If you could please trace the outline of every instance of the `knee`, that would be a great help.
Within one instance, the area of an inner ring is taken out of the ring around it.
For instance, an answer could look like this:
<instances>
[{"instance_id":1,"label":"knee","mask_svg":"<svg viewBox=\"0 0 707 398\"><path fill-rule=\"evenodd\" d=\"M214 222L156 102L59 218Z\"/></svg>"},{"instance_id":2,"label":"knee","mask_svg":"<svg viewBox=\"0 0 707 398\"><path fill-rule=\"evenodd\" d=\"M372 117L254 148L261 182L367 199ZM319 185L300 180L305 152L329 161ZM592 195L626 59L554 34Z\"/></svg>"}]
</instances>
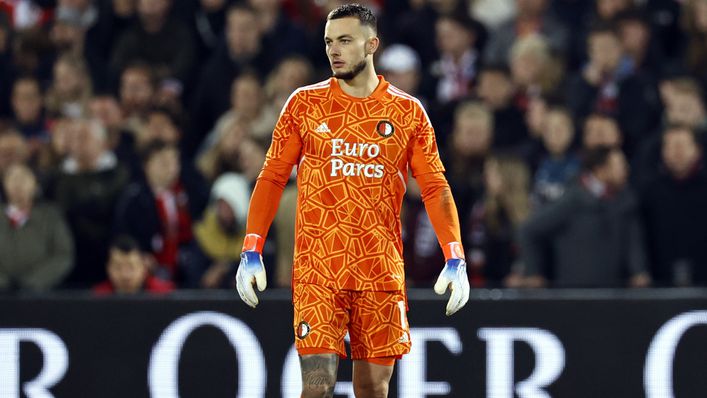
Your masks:
<instances>
[{"instance_id":1,"label":"knee","mask_svg":"<svg viewBox=\"0 0 707 398\"><path fill-rule=\"evenodd\" d=\"M314 383L304 384L303 386L301 398L329 398L333 397L335 381L324 381L323 379L321 383Z\"/></svg>"},{"instance_id":2,"label":"knee","mask_svg":"<svg viewBox=\"0 0 707 398\"><path fill-rule=\"evenodd\" d=\"M389 382L381 379L380 381L366 381L355 383L354 388L354 392L356 397L361 398L385 398L388 396Z\"/></svg>"}]
</instances>

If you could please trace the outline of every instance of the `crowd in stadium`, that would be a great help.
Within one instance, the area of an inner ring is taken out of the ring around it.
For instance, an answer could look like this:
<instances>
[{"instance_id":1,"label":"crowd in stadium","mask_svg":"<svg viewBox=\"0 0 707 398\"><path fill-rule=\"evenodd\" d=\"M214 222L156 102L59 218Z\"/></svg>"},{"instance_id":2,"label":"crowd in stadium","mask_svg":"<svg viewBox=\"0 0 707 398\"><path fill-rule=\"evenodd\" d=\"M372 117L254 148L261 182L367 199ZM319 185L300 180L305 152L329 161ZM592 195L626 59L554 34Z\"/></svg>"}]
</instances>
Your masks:
<instances>
[{"instance_id":1,"label":"crowd in stadium","mask_svg":"<svg viewBox=\"0 0 707 398\"><path fill-rule=\"evenodd\" d=\"M0 220L0 291L28 291L66 288L91 289L99 293L140 291L168 292L176 288L232 288L252 186L261 169L279 111L295 88L327 79L331 74L323 46L324 16L341 1L242 0L0 0L0 162L2 213ZM701 149L707 138L707 0L372 0L365 3L377 12L382 48L376 56L377 69L388 81L422 101L435 127L437 142L458 207L471 284L477 287L629 287L706 285L707 279L707 178ZM408 286L430 286L445 261L415 185L409 184L402 219ZM285 191L264 251L271 286L289 286L297 187L293 176Z\"/></svg>"}]
</instances>

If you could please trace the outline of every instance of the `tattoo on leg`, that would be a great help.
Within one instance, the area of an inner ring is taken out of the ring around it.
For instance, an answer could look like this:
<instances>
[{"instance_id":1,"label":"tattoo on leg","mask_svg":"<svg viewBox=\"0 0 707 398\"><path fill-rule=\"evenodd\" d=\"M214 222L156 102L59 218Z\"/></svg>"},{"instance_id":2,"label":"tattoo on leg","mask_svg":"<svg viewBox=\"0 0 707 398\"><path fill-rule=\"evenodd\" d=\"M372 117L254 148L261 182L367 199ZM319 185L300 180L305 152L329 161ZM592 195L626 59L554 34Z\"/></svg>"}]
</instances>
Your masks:
<instances>
[{"instance_id":1,"label":"tattoo on leg","mask_svg":"<svg viewBox=\"0 0 707 398\"><path fill-rule=\"evenodd\" d=\"M320 392L322 397L333 397L334 389L336 379L339 357L335 354L325 354L321 355L308 355L300 358L301 369L303 385L304 389L314 392Z\"/></svg>"}]
</instances>

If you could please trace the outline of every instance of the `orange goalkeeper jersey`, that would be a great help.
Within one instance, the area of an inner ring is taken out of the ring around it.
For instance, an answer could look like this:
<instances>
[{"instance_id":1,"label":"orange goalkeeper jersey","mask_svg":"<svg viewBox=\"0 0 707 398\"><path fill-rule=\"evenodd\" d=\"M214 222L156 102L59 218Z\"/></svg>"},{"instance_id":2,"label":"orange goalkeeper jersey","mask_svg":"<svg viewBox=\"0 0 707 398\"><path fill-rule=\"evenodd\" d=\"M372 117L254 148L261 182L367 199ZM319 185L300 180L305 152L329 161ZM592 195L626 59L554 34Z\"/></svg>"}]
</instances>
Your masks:
<instances>
[{"instance_id":1,"label":"orange goalkeeper jersey","mask_svg":"<svg viewBox=\"0 0 707 398\"><path fill-rule=\"evenodd\" d=\"M445 191L438 194L451 199L438 153L433 129L420 101L391 85L379 75L379 84L373 93L365 98L352 97L345 93L334 78L296 90L287 101L278 120L264 166L252 197L247 229L247 234L257 234L264 239L278 205L280 194L291 172L293 165L297 167L298 200L297 205L293 281L311 283L349 290L401 290L404 286L400 212L410 167L413 176L436 175L442 179ZM454 230L446 241L459 241L456 209L451 201L453 209L444 211L450 220L442 223Z\"/></svg>"}]
</instances>

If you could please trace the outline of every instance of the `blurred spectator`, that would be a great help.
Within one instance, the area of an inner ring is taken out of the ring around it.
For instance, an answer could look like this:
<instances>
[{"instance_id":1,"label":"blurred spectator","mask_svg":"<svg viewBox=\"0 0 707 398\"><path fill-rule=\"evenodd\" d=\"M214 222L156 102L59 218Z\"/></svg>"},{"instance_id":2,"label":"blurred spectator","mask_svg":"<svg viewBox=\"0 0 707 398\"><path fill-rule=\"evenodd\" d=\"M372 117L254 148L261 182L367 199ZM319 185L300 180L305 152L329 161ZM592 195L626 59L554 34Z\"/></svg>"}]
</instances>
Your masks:
<instances>
[{"instance_id":1,"label":"blurred spectator","mask_svg":"<svg viewBox=\"0 0 707 398\"><path fill-rule=\"evenodd\" d=\"M521 226L519 237L527 278L526 285L535 287L548 285L556 287L616 287L626 285L637 287L647 286L650 282L647 269L645 248L637 201L631 191L625 187L627 176L627 165L623 154L618 148L600 147L586 151L583 166L584 171L578 184L570 187L560 199L539 209ZM548 269L547 247L552 247L553 269Z\"/></svg>"},{"instance_id":2,"label":"blurred spectator","mask_svg":"<svg viewBox=\"0 0 707 398\"><path fill-rule=\"evenodd\" d=\"M48 134L44 116L42 94L39 82L35 77L27 76L16 80L13 85L11 101L14 115L14 122L16 127L26 139L33 141L33 149L35 146L34 141L47 140Z\"/></svg>"},{"instance_id":3,"label":"blurred spectator","mask_svg":"<svg viewBox=\"0 0 707 398\"><path fill-rule=\"evenodd\" d=\"M542 36L533 34L518 39L513 45L510 51L510 67L514 84L516 89L515 98L515 106L525 113L528 109L530 99L541 95L547 96L555 93L563 78L563 70L560 64L553 58L546 40Z\"/></svg>"},{"instance_id":4,"label":"blurred spectator","mask_svg":"<svg viewBox=\"0 0 707 398\"><path fill-rule=\"evenodd\" d=\"M206 142L207 145L198 157L196 163L198 169L206 179L212 182L222 174L229 172L236 173L241 172L240 158L241 144L249 134L247 125L239 117L226 119L223 123L219 123L212 134L214 143Z\"/></svg>"},{"instance_id":5,"label":"blurred spectator","mask_svg":"<svg viewBox=\"0 0 707 398\"><path fill-rule=\"evenodd\" d=\"M0 133L0 176L4 175L11 165L18 163L23 163L27 161L29 157L29 149L24 138L17 130L11 129L3 129Z\"/></svg>"},{"instance_id":6,"label":"blurred spectator","mask_svg":"<svg viewBox=\"0 0 707 398\"><path fill-rule=\"evenodd\" d=\"M707 175L704 168L702 147L698 143L693 131L689 127L671 126L666 129L662 136L662 172L647 184L641 195L645 219L653 274L657 283L662 286L676 286L705 285L707 281L707 239L703 231L707 223Z\"/></svg>"},{"instance_id":7,"label":"blurred spectator","mask_svg":"<svg viewBox=\"0 0 707 398\"><path fill-rule=\"evenodd\" d=\"M194 242L186 249L188 258L184 265L185 278L184 285L191 288L233 288L235 273L239 259L239 252L235 248L240 245L244 236L246 217L250 195L249 183L240 175L233 173L222 174L215 182L211 194L211 203L206 210L202 219L194 225Z\"/></svg>"},{"instance_id":8,"label":"blurred spectator","mask_svg":"<svg viewBox=\"0 0 707 398\"><path fill-rule=\"evenodd\" d=\"M173 282L161 280L151 275L145 260L136 241L131 237L124 235L115 238L109 247L109 255L106 267L107 280L93 287L93 291L98 295L117 294L158 293L168 293L175 290Z\"/></svg>"},{"instance_id":9,"label":"blurred spectator","mask_svg":"<svg viewBox=\"0 0 707 398\"><path fill-rule=\"evenodd\" d=\"M182 122L177 114L165 107L153 107L148 111L145 124L138 133L136 139L134 153L139 154L147 147L158 141L178 148L180 156L179 179L189 197L188 207L192 217L199 218L207 204L210 190L207 182L197 170L194 163L185 158L181 153L180 145L182 134ZM132 156L137 162L130 165L132 169L133 180L144 179L144 159L140 159L140 156Z\"/></svg>"},{"instance_id":10,"label":"blurred spectator","mask_svg":"<svg viewBox=\"0 0 707 398\"><path fill-rule=\"evenodd\" d=\"M136 132L141 129L143 123L147 113L154 103L157 89L157 83L152 69L146 64L137 63L129 66L124 69L121 75L120 81L119 98L122 111L125 118L126 128L131 131Z\"/></svg>"},{"instance_id":11,"label":"blurred spectator","mask_svg":"<svg viewBox=\"0 0 707 398\"><path fill-rule=\"evenodd\" d=\"M115 97L109 94L100 94L92 97L88 103L88 109L90 116L98 119L105 126L108 136L108 148L113 151L120 162L127 165L135 163L137 155L135 149L135 142L136 138L134 132L130 131L127 126L123 111Z\"/></svg>"},{"instance_id":12,"label":"blurred spectator","mask_svg":"<svg viewBox=\"0 0 707 398\"><path fill-rule=\"evenodd\" d=\"M155 140L148 143L141 153L142 162L144 170L145 180L132 183L121 195L114 218L114 236L126 234L135 238L144 252L151 254L151 272L161 279L177 281L178 273L182 259L181 250L192 241L192 224L193 216L190 211L190 197L179 177L181 167L178 148L174 145L160 140Z\"/></svg>"},{"instance_id":13,"label":"blurred spectator","mask_svg":"<svg viewBox=\"0 0 707 398\"><path fill-rule=\"evenodd\" d=\"M176 99L180 97L184 86L187 82L195 62L195 48L194 41L187 26L179 20L170 16L170 9L172 5L172 0L138 0L137 4L138 18L139 23L122 33L114 47L111 62L115 75L119 73L128 65L135 62L145 62L153 68L160 82L158 89L160 96L165 96L171 99Z\"/></svg>"},{"instance_id":14,"label":"blurred spectator","mask_svg":"<svg viewBox=\"0 0 707 398\"><path fill-rule=\"evenodd\" d=\"M77 119L68 133L68 149L69 155L62 164L54 183L54 198L63 209L75 239L76 259L74 270L67 280L68 286L87 288L105 278L105 264L115 205L119 196L127 185L129 177L127 169L117 161L115 154L108 149L106 129L95 119Z\"/></svg>"},{"instance_id":15,"label":"blurred spectator","mask_svg":"<svg viewBox=\"0 0 707 398\"><path fill-rule=\"evenodd\" d=\"M175 7L174 11L182 17L190 26L192 34L195 40L196 50L196 59L201 60L206 59L218 46L223 35L225 27L226 11L232 0L192 0L190 4L178 3L179 7Z\"/></svg>"},{"instance_id":16,"label":"blurred spectator","mask_svg":"<svg viewBox=\"0 0 707 398\"><path fill-rule=\"evenodd\" d=\"M90 79L85 63L82 59L67 55L59 58L54 65L53 76L54 76L52 84L47 91L45 98L45 105L47 112L47 116L51 118L60 116L75 117L83 116L86 114L88 102L92 94L92 87Z\"/></svg>"},{"instance_id":17,"label":"blurred spectator","mask_svg":"<svg viewBox=\"0 0 707 398\"><path fill-rule=\"evenodd\" d=\"M625 53L625 57L629 59L634 69L651 76L655 79L662 71L660 69L662 64L668 61L662 53L662 49L657 40L653 40L654 37L651 24L645 15L641 12L637 10L629 10L616 15L617 21L619 37Z\"/></svg>"},{"instance_id":18,"label":"blurred spectator","mask_svg":"<svg viewBox=\"0 0 707 398\"><path fill-rule=\"evenodd\" d=\"M476 199L480 194L483 182L482 174L483 166L491 149L494 133L494 122L492 114L483 104L476 102L464 102L457 107L454 119L454 126L445 163L448 169L447 174L451 186L455 191L455 198L458 197L457 202L467 203Z\"/></svg>"},{"instance_id":19,"label":"blurred spectator","mask_svg":"<svg viewBox=\"0 0 707 398\"><path fill-rule=\"evenodd\" d=\"M564 53L569 47L569 36L566 27L552 15L548 8L550 0L516 0L517 13L514 18L504 23L491 34L489 42L485 50L484 59L487 64L506 64L512 45L518 38L533 34L540 34L547 40L551 50L556 53Z\"/></svg>"},{"instance_id":20,"label":"blurred spectator","mask_svg":"<svg viewBox=\"0 0 707 398\"><path fill-rule=\"evenodd\" d=\"M442 104L459 100L468 95L475 81L478 70L479 58L475 45L479 35L479 28L477 23L464 14L447 14L441 16L437 19L435 27L436 37L436 45L440 55L439 59L432 64L430 71L431 75L436 79L434 98Z\"/></svg>"},{"instance_id":21,"label":"blurred spectator","mask_svg":"<svg viewBox=\"0 0 707 398\"><path fill-rule=\"evenodd\" d=\"M581 72L572 77L568 85L567 104L573 112L575 119L580 120L593 112L605 113L616 117L624 134L624 148L629 154L633 154L634 147L651 132L653 126L657 125L660 106L659 99L655 86L650 77L632 69L630 63L624 56L621 43L613 25L601 25L591 31L587 40L588 62Z\"/></svg>"},{"instance_id":22,"label":"blurred spectator","mask_svg":"<svg viewBox=\"0 0 707 398\"><path fill-rule=\"evenodd\" d=\"M240 75L232 82L231 89L231 108L216 121L215 130L219 130L219 125L233 118L239 118L242 122L247 124L249 133L256 139L267 140L271 138L280 110L272 107L266 100L264 89L257 75L256 74L247 72ZM208 142L213 140L209 135L206 140Z\"/></svg>"},{"instance_id":23,"label":"blurred spectator","mask_svg":"<svg viewBox=\"0 0 707 398\"><path fill-rule=\"evenodd\" d=\"M241 143L239 148L240 150L238 158L241 171L241 173L248 181L253 186L261 170L265 160L267 151L264 144L252 138L246 138Z\"/></svg>"},{"instance_id":24,"label":"blurred spectator","mask_svg":"<svg viewBox=\"0 0 707 398\"><path fill-rule=\"evenodd\" d=\"M440 57L436 33L437 21L440 16L464 15L468 16L468 12L465 8L465 2L458 0L440 0L438 1L427 1L411 2L409 11L403 13L386 22L384 17L379 24L386 42L405 44L414 49L420 57L423 71L428 71L432 64ZM476 42L479 46L478 51L485 41L486 31L477 33ZM467 40L463 38L453 38L455 42ZM319 37L323 37L323 26L322 24Z\"/></svg>"},{"instance_id":25,"label":"blurred spectator","mask_svg":"<svg viewBox=\"0 0 707 398\"><path fill-rule=\"evenodd\" d=\"M468 2L470 13L473 18L481 22L481 23L492 31L496 29L502 24L513 17L516 12L516 0L471 0Z\"/></svg>"},{"instance_id":26,"label":"blurred spectator","mask_svg":"<svg viewBox=\"0 0 707 398\"><path fill-rule=\"evenodd\" d=\"M409 94L416 97L425 105L428 101L424 98L421 98L418 92L421 81L420 61L418 55L411 47L401 44L394 44L385 48L380 55L378 62L378 67L381 72L389 83Z\"/></svg>"},{"instance_id":27,"label":"blurred spectator","mask_svg":"<svg viewBox=\"0 0 707 398\"><path fill-rule=\"evenodd\" d=\"M480 73L477 95L493 113L494 123L494 133L493 148L508 151L515 150L524 145L529 137L523 114L513 103L514 89L509 70L505 67L497 66L487 66Z\"/></svg>"},{"instance_id":28,"label":"blurred spectator","mask_svg":"<svg viewBox=\"0 0 707 398\"><path fill-rule=\"evenodd\" d=\"M587 40L593 27L615 23L617 19L618 15L629 10L635 1L633 0L594 0L585 3L589 3L588 9L583 10L584 14L577 23L576 25L568 25L574 27L570 31L572 38L572 46L568 49L567 58L572 69L577 69L587 62L587 53L585 52ZM571 4L575 10L583 6L576 4Z\"/></svg>"},{"instance_id":29,"label":"blurred spectator","mask_svg":"<svg viewBox=\"0 0 707 398\"><path fill-rule=\"evenodd\" d=\"M257 12L247 5L240 4L230 7L227 13L226 38L226 44L219 47L204 66L193 106L193 127L189 135L185 139L185 147L188 157L193 156L195 152L214 124L218 117L228 110L231 96L231 86L236 77L248 70L254 71L261 76L266 76L275 65L274 56L269 50L263 47L262 34L258 27Z\"/></svg>"},{"instance_id":30,"label":"blurred spectator","mask_svg":"<svg viewBox=\"0 0 707 398\"><path fill-rule=\"evenodd\" d=\"M2 175L3 188L7 195L7 204L3 206L3 214L0 218L0 290L16 289L25 290L46 290L57 286L71 269L73 261L73 243L71 235L61 214L52 203L35 203L38 190L37 180L31 170L21 163L15 163Z\"/></svg>"},{"instance_id":31,"label":"blurred spectator","mask_svg":"<svg viewBox=\"0 0 707 398\"><path fill-rule=\"evenodd\" d=\"M569 111L563 108L550 108L547 117L547 126L542 138L547 155L542 159L534 177L533 194L534 205L543 205L556 200L562 196L567 185L580 173L580 162L578 156L571 150L574 134L574 128Z\"/></svg>"},{"instance_id":32,"label":"blurred spectator","mask_svg":"<svg viewBox=\"0 0 707 398\"><path fill-rule=\"evenodd\" d=\"M273 61L277 62L286 56L294 54L302 54L306 53L308 44L308 37L302 27L287 16L283 10L282 6L283 0L247 0L248 4L256 11L258 19L258 28L262 33L263 47L267 49L277 57Z\"/></svg>"},{"instance_id":33,"label":"blurred spectator","mask_svg":"<svg viewBox=\"0 0 707 398\"><path fill-rule=\"evenodd\" d=\"M120 31L116 15L111 11L113 1L83 0L58 0L55 12L55 20L49 32L50 38L59 56L67 55L77 58L85 59L86 67L89 74L93 87L102 90L110 89L108 68L110 53L113 46L114 38Z\"/></svg>"},{"instance_id":34,"label":"blurred spectator","mask_svg":"<svg viewBox=\"0 0 707 398\"><path fill-rule=\"evenodd\" d=\"M484 196L474 204L463 232L467 253L466 257L470 268L470 279L475 286L495 286L516 287L520 286L521 273L516 238L516 230L529 214L529 191L530 179L528 167L519 158L503 156L492 156L487 159L484 169Z\"/></svg>"},{"instance_id":35,"label":"blurred spectator","mask_svg":"<svg viewBox=\"0 0 707 398\"><path fill-rule=\"evenodd\" d=\"M278 112L283 108L287 100L294 91L298 88L306 85L312 83L314 72L311 62L302 56L294 55L286 58L282 60L268 78L265 87L265 92L271 107Z\"/></svg>"},{"instance_id":36,"label":"blurred spectator","mask_svg":"<svg viewBox=\"0 0 707 398\"><path fill-rule=\"evenodd\" d=\"M609 116L599 113L592 113L585 120L583 126L582 147L585 149L593 149L600 146L617 147L621 147L623 140L623 135L616 120Z\"/></svg>"},{"instance_id":37,"label":"blurred spectator","mask_svg":"<svg viewBox=\"0 0 707 398\"><path fill-rule=\"evenodd\" d=\"M664 105L663 120L663 126L656 126L658 131L654 132L650 137L642 141L633 160L634 171L632 178L636 186L640 186L653 178L660 173L662 136L661 130L671 125L681 125L694 131L700 144L704 146L707 141L707 111L699 84L694 79L687 77L679 77L677 78L667 79L661 83L661 95Z\"/></svg>"}]
</instances>

